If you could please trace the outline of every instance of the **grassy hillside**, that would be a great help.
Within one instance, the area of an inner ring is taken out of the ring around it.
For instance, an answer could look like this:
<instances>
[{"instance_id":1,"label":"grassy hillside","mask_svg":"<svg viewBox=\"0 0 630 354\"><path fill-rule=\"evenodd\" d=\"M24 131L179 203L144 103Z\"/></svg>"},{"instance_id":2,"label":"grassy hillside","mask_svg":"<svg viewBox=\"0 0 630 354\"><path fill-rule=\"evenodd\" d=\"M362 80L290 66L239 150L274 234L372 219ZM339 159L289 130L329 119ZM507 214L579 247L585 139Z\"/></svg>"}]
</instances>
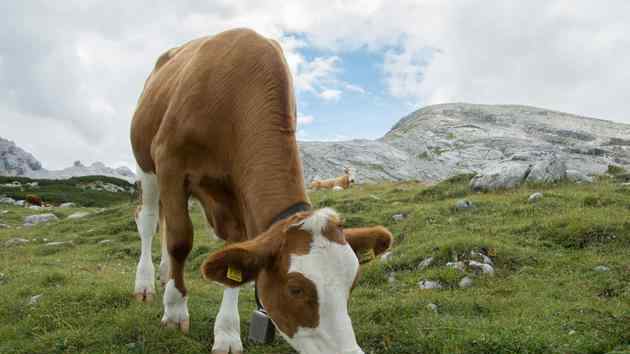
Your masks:
<instances>
[{"instance_id":1,"label":"grassy hillside","mask_svg":"<svg viewBox=\"0 0 630 354\"><path fill-rule=\"evenodd\" d=\"M62 180L32 179L24 177L10 177L0 176L0 196L6 196L19 200L25 199L27 195L36 195L42 198L44 202L56 205L67 202L73 202L80 206L91 207L103 207L117 203L125 202L129 202L134 198L128 193L118 193L85 189L81 188L81 186L99 181L112 184L126 189L133 188L133 185L124 180L106 176L94 176L74 177ZM23 186L22 188L6 187L1 185L13 182L15 181L20 182ZM30 187L25 184L34 182L38 182L38 187Z\"/></svg>"},{"instance_id":2,"label":"grassy hillside","mask_svg":"<svg viewBox=\"0 0 630 354\"><path fill-rule=\"evenodd\" d=\"M358 186L343 192L316 192L310 196L317 206L332 206L344 215L347 227L382 223L391 229L397 240L388 261L364 265L359 285L353 293L350 308L359 343L367 353L630 353L630 188L606 179L590 185L531 186L512 191L483 194L469 193L465 178L456 178L428 188L412 183ZM191 332L188 336L160 328L161 301L148 305L135 303L131 295L140 242L131 216L134 205L119 202L100 212L79 220L63 220L63 216L77 210L64 210L61 221L29 228L0 230L0 353L208 353L211 347L213 322L220 303L221 287L202 281L198 268L208 253L222 246L209 238L198 211L194 210L195 246L188 263L187 278L190 291ZM463 272L444 266L454 258L467 259L471 251L483 250L494 255L496 276L474 275L472 288L461 289L456 285L470 270ZM254 306L252 286L245 286L240 301L242 334L248 354L294 353L280 338L274 345L256 346L245 341L249 318ZM0 206L10 212L0 216L0 222L17 226L28 210ZM439 290L420 290L419 280L440 280L446 288ZM5 247L4 241L18 236L32 241L24 245ZM459 198L467 198L475 207L462 210L454 207ZM545 196L536 203L527 203L529 194L541 190ZM60 246L44 246L43 237L50 241L74 241ZM419 263L432 255L434 264L419 270ZM154 242L154 261L159 263L159 241ZM396 222L391 216L401 213L408 217ZM32 296L42 294L36 304L28 304ZM593 270L603 264L609 271Z\"/></svg>"}]
</instances>

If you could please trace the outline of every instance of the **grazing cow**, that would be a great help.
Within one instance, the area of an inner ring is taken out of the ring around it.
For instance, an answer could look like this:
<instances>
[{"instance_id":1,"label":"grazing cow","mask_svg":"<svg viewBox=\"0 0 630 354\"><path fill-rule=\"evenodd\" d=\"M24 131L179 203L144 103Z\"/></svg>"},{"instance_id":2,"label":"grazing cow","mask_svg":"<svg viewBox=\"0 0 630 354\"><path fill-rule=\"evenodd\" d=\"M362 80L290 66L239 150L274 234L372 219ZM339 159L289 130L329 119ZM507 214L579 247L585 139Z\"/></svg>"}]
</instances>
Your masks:
<instances>
[{"instance_id":1,"label":"grazing cow","mask_svg":"<svg viewBox=\"0 0 630 354\"><path fill-rule=\"evenodd\" d=\"M349 188L354 181L354 176L350 168L346 167L344 169L344 175L335 178L323 180L313 180L310 185L310 188L314 190L325 189L339 189L337 188L345 189Z\"/></svg>"},{"instance_id":2,"label":"grazing cow","mask_svg":"<svg viewBox=\"0 0 630 354\"><path fill-rule=\"evenodd\" d=\"M190 196L196 198L217 235L229 244L226 248L209 256L202 268L203 277L226 285L223 300L215 322L213 353L242 353L238 307L239 285L255 280L262 304L280 332L292 346L302 353L363 353L356 341L347 306L351 289L356 280L359 266L357 255L364 259L375 258L391 245L392 239L390 232L376 233L362 237L345 236L337 214L331 209L312 210L304 187L302 166L296 142L296 108L290 73L280 46L275 42L246 29L238 29L195 40L163 53L147 80L132 121L131 140L141 185L141 205L136 220L141 239L141 253L136 274L135 295L140 301L150 301L155 294L151 244L159 220L163 241L160 275L165 284L163 325L187 331L189 327L188 294L184 281L184 263L192 247L193 231L187 203Z\"/></svg>"},{"instance_id":3,"label":"grazing cow","mask_svg":"<svg viewBox=\"0 0 630 354\"><path fill-rule=\"evenodd\" d=\"M41 207L43 202L40 196L30 194L26 196L25 201L30 205L40 206Z\"/></svg>"}]
</instances>

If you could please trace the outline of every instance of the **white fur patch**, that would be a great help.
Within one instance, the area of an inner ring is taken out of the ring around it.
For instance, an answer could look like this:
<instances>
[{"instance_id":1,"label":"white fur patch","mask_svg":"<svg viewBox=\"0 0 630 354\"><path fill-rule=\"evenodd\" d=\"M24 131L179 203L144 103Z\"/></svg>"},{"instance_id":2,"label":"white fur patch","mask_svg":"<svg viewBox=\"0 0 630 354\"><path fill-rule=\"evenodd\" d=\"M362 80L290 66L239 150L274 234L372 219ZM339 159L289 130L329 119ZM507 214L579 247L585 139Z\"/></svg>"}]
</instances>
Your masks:
<instances>
[{"instance_id":1,"label":"white fur patch","mask_svg":"<svg viewBox=\"0 0 630 354\"><path fill-rule=\"evenodd\" d=\"M330 220L339 219L337 214L333 209L325 208L314 212L311 216L303 221L301 228L314 236L309 253L305 255L291 255L289 273L294 272L300 273L315 284L317 291L319 307L319 326L315 328L299 328L296 334L292 337L285 336L286 340L301 353L363 353L357 344L347 308L347 302L351 288L359 268L359 263L350 245L333 242L329 240L322 234Z\"/></svg>"},{"instance_id":2,"label":"white fur patch","mask_svg":"<svg viewBox=\"0 0 630 354\"><path fill-rule=\"evenodd\" d=\"M142 194L142 205L137 217L136 222L141 241L141 253L137 269L134 289L134 293L139 294L143 293L148 294L154 294L155 271L151 255L152 241L157 228L159 213L159 194L157 178L154 174L149 174L142 172L138 167L138 176L141 184Z\"/></svg>"},{"instance_id":3,"label":"white fur patch","mask_svg":"<svg viewBox=\"0 0 630 354\"><path fill-rule=\"evenodd\" d=\"M175 286L173 279L170 279L166 285L163 299L164 311L162 322L166 322L168 321L178 323L189 319L189 315L187 305L187 297L183 296Z\"/></svg>"},{"instance_id":4,"label":"white fur patch","mask_svg":"<svg viewBox=\"0 0 630 354\"><path fill-rule=\"evenodd\" d=\"M234 353L243 351L243 347L240 335L240 318L238 310L238 300L240 288L228 288L224 289L223 297L220 309L215 321L214 330L214 343L212 348L212 352L216 351L221 352L230 352Z\"/></svg>"},{"instance_id":5,"label":"white fur patch","mask_svg":"<svg viewBox=\"0 0 630 354\"><path fill-rule=\"evenodd\" d=\"M314 211L313 214L301 222L301 229L309 232L313 235L320 234L325 231L326 226L330 220L338 220L339 216L335 210L331 208L325 208Z\"/></svg>"}]
</instances>

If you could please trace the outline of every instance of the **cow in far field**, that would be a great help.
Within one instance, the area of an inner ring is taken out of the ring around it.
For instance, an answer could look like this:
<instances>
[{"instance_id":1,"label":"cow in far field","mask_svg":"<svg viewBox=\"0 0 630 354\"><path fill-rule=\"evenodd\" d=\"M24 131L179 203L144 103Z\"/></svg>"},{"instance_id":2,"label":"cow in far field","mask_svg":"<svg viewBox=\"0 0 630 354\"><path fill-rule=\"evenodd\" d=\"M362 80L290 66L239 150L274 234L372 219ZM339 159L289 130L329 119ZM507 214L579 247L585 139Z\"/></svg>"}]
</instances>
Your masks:
<instances>
[{"instance_id":1,"label":"cow in far field","mask_svg":"<svg viewBox=\"0 0 630 354\"><path fill-rule=\"evenodd\" d=\"M36 195L30 195L30 194L26 196L25 201L30 205L40 206L40 208L43 204L42 198Z\"/></svg>"},{"instance_id":2,"label":"cow in far field","mask_svg":"<svg viewBox=\"0 0 630 354\"><path fill-rule=\"evenodd\" d=\"M354 175L350 168L346 167L344 169L344 175L335 178L323 180L313 180L310 185L310 188L314 190L327 189L333 189L337 190L340 188L347 189L355 182Z\"/></svg>"}]
</instances>

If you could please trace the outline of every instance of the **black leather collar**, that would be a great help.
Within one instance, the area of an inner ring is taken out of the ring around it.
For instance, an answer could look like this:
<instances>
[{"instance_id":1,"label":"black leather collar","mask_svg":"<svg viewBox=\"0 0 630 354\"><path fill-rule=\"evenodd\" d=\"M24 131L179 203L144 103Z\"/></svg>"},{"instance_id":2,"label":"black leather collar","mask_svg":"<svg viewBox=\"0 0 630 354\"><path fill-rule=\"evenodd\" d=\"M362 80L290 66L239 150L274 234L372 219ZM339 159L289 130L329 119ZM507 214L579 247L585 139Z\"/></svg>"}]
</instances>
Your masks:
<instances>
[{"instance_id":1,"label":"black leather collar","mask_svg":"<svg viewBox=\"0 0 630 354\"><path fill-rule=\"evenodd\" d=\"M290 207L273 218L271 223L272 225L279 221L286 219L291 216L299 212L308 211L312 210L311 209L311 205L305 202L300 202L290 206Z\"/></svg>"}]
</instances>

